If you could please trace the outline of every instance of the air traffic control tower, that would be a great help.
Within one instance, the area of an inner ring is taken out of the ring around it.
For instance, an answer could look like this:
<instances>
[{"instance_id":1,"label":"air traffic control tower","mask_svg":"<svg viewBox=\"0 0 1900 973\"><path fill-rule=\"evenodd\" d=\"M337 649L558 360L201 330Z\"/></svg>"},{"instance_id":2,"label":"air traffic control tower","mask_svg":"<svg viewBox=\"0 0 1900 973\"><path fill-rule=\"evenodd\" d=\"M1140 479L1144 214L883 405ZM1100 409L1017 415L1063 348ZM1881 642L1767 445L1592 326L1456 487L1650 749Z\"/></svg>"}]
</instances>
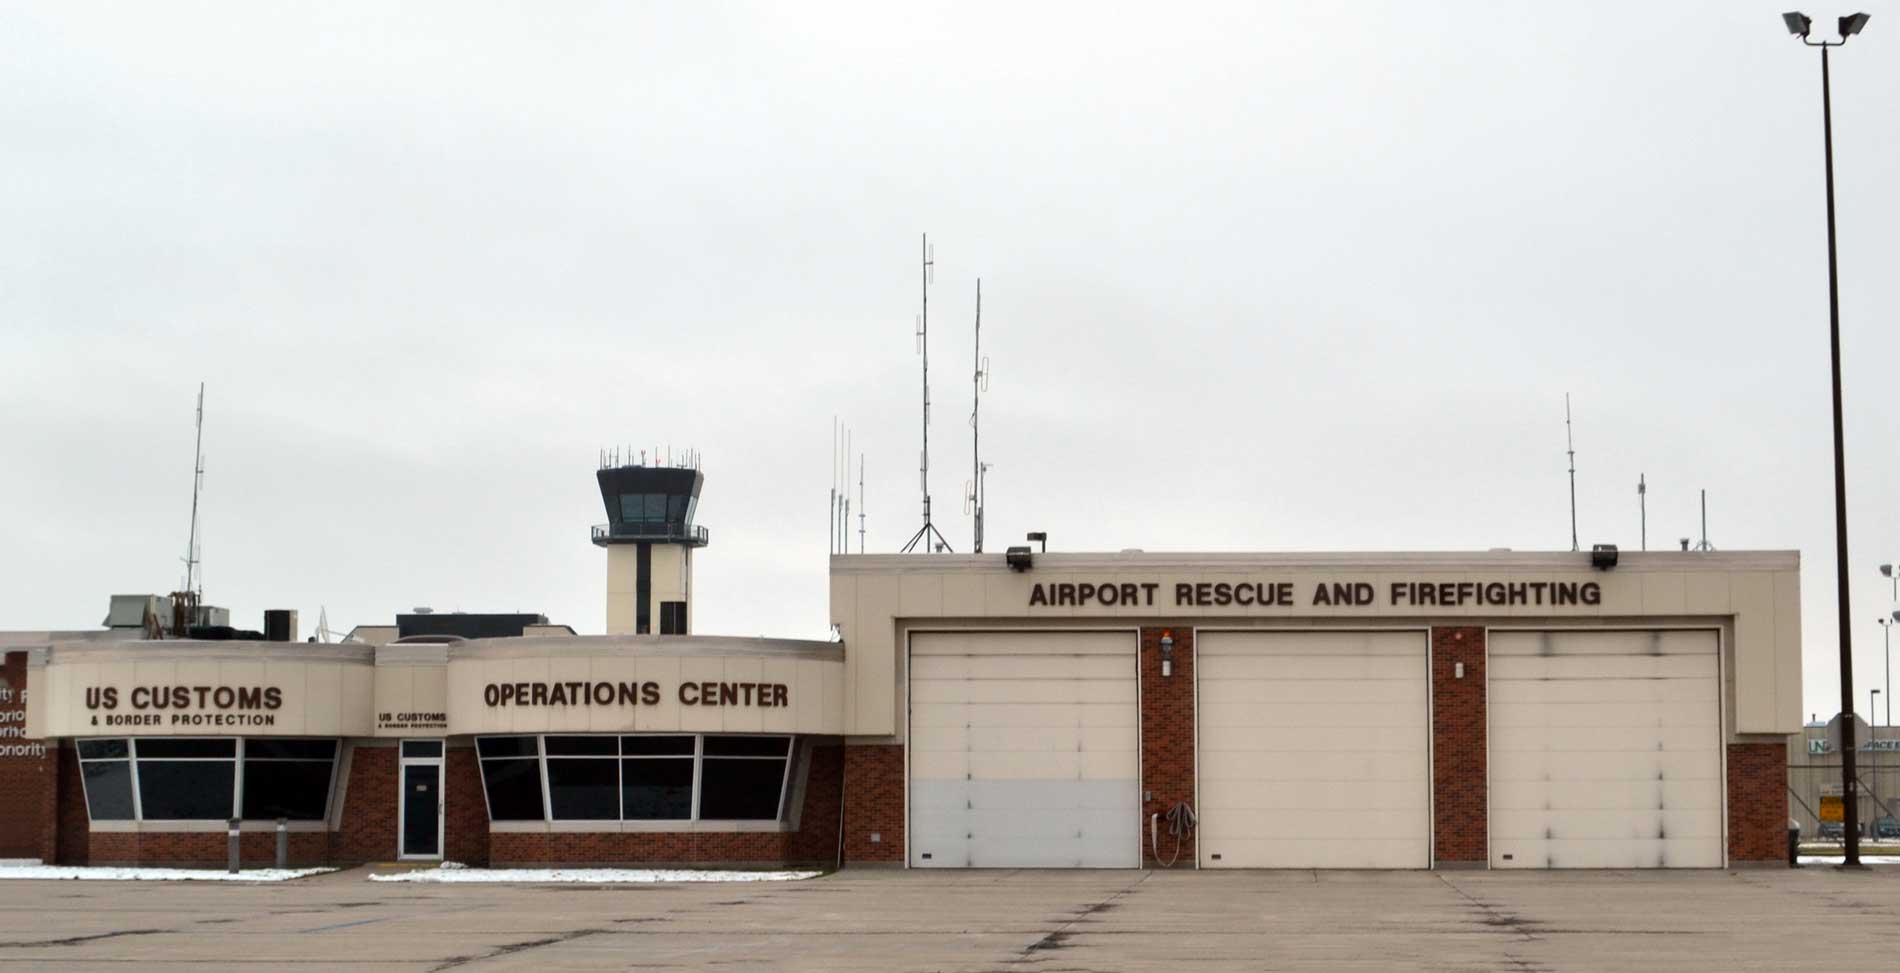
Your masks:
<instances>
[{"instance_id":1,"label":"air traffic control tower","mask_svg":"<svg viewBox=\"0 0 1900 973\"><path fill-rule=\"evenodd\" d=\"M592 527L592 542L608 550L606 634L689 634L693 550L709 544L708 530L693 523L704 475L694 465L685 467L633 465L602 465L596 476L609 523Z\"/></svg>"}]
</instances>

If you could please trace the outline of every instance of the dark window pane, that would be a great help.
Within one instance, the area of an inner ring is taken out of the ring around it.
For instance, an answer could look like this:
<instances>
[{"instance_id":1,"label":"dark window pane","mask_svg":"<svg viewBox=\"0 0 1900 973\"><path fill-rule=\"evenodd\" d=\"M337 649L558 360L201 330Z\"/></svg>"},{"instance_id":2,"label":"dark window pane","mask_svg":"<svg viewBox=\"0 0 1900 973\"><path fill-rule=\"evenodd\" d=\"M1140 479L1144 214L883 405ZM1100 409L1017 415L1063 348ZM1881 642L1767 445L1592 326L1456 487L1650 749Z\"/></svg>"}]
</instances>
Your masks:
<instances>
[{"instance_id":1,"label":"dark window pane","mask_svg":"<svg viewBox=\"0 0 1900 973\"><path fill-rule=\"evenodd\" d=\"M649 494L644 496L644 508L643 519L647 521L663 522L665 518L667 498L665 494Z\"/></svg>"},{"instance_id":2,"label":"dark window pane","mask_svg":"<svg viewBox=\"0 0 1900 973\"><path fill-rule=\"evenodd\" d=\"M619 785L616 761L593 759L549 759L546 764L552 817L557 820L614 820L619 818Z\"/></svg>"},{"instance_id":3,"label":"dark window pane","mask_svg":"<svg viewBox=\"0 0 1900 973\"><path fill-rule=\"evenodd\" d=\"M137 767L140 801L143 820L226 820L232 815L235 761L170 761L141 759Z\"/></svg>"},{"instance_id":4,"label":"dark window pane","mask_svg":"<svg viewBox=\"0 0 1900 973\"><path fill-rule=\"evenodd\" d=\"M91 819L95 821L118 820L132 820L134 816L129 761L111 761L107 762L88 762L81 765L85 792Z\"/></svg>"},{"instance_id":5,"label":"dark window pane","mask_svg":"<svg viewBox=\"0 0 1900 973\"><path fill-rule=\"evenodd\" d=\"M629 523L636 522L641 519L643 512L643 506L642 495L638 494L619 494L621 521Z\"/></svg>"},{"instance_id":6,"label":"dark window pane","mask_svg":"<svg viewBox=\"0 0 1900 973\"><path fill-rule=\"evenodd\" d=\"M683 495L668 496L667 505L667 519L671 522L678 524L684 522L688 498Z\"/></svg>"},{"instance_id":7,"label":"dark window pane","mask_svg":"<svg viewBox=\"0 0 1900 973\"><path fill-rule=\"evenodd\" d=\"M788 737L707 736L705 740L704 751L705 756L766 756L783 757L787 754Z\"/></svg>"},{"instance_id":8,"label":"dark window pane","mask_svg":"<svg viewBox=\"0 0 1900 973\"><path fill-rule=\"evenodd\" d=\"M431 758L443 756L443 743L439 741L403 741L401 745L401 756L411 758Z\"/></svg>"},{"instance_id":9,"label":"dark window pane","mask_svg":"<svg viewBox=\"0 0 1900 973\"><path fill-rule=\"evenodd\" d=\"M546 752L550 756L564 755L581 756L592 755L615 756L617 752L616 738L609 736L550 736L545 739Z\"/></svg>"},{"instance_id":10,"label":"dark window pane","mask_svg":"<svg viewBox=\"0 0 1900 973\"><path fill-rule=\"evenodd\" d=\"M142 759L147 758L234 758L236 754L236 738L191 739L167 738L142 738L137 741L137 756Z\"/></svg>"},{"instance_id":11,"label":"dark window pane","mask_svg":"<svg viewBox=\"0 0 1900 973\"><path fill-rule=\"evenodd\" d=\"M691 736L622 736L622 754L628 756L645 756L676 755L691 756L694 752L694 742Z\"/></svg>"},{"instance_id":12,"label":"dark window pane","mask_svg":"<svg viewBox=\"0 0 1900 973\"><path fill-rule=\"evenodd\" d=\"M321 820L326 816L332 765L331 761L252 761L247 759L244 768L242 817L248 820L273 820L280 817L298 821Z\"/></svg>"},{"instance_id":13,"label":"dark window pane","mask_svg":"<svg viewBox=\"0 0 1900 973\"><path fill-rule=\"evenodd\" d=\"M245 760L274 759L333 760L336 750L336 740L309 740L260 738L245 740Z\"/></svg>"},{"instance_id":14,"label":"dark window pane","mask_svg":"<svg viewBox=\"0 0 1900 973\"><path fill-rule=\"evenodd\" d=\"M492 821L544 821L539 764L538 760L507 759L503 760L484 760L480 762Z\"/></svg>"},{"instance_id":15,"label":"dark window pane","mask_svg":"<svg viewBox=\"0 0 1900 973\"><path fill-rule=\"evenodd\" d=\"M130 755L126 739L101 739L83 740L76 741L80 759L101 759L124 758Z\"/></svg>"},{"instance_id":16,"label":"dark window pane","mask_svg":"<svg viewBox=\"0 0 1900 973\"><path fill-rule=\"evenodd\" d=\"M692 803L693 761L682 759L631 759L622 761L624 813L625 820L685 820L691 817Z\"/></svg>"},{"instance_id":17,"label":"dark window pane","mask_svg":"<svg viewBox=\"0 0 1900 973\"><path fill-rule=\"evenodd\" d=\"M538 755L535 736L502 736L500 737L483 737L476 740L480 757L533 757Z\"/></svg>"},{"instance_id":18,"label":"dark window pane","mask_svg":"<svg viewBox=\"0 0 1900 973\"><path fill-rule=\"evenodd\" d=\"M709 820L775 820L778 816L779 798L787 761L750 759L730 760L709 760L702 761L699 818Z\"/></svg>"}]
</instances>

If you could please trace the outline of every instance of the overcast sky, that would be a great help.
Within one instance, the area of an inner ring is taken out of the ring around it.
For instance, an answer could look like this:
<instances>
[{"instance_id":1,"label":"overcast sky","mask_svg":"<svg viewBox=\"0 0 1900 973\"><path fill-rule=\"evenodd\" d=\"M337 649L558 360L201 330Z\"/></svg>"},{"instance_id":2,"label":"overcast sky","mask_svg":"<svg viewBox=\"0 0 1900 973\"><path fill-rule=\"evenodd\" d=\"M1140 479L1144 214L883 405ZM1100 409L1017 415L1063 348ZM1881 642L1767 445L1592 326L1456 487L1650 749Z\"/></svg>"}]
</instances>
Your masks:
<instances>
[{"instance_id":1,"label":"overcast sky","mask_svg":"<svg viewBox=\"0 0 1900 973\"><path fill-rule=\"evenodd\" d=\"M918 234L936 243L932 341L936 522L966 551L972 291L983 278L991 549L1045 528L1057 550L1436 550L1569 548L1562 396L1574 396L1580 540L1638 547L1636 478L1647 474L1651 547L1696 535L1697 489L1707 488L1715 546L1801 550L1808 712L1838 707L1819 66L1764 4L1356 5L718 4L80 4L0 4L0 629L95 627L112 592L169 591L181 581L191 498L192 398L207 383L203 543L206 598L256 627L266 607L297 607L304 626L387 623L398 610L540 611L585 633L603 629L604 557L586 531L605 518L592 477L602 446L698 448L706 460L694 627L701 632L819 637L826 623L826 516L832 416L842 416L866 457L868 549L895 551L917 526ZM1833 61L1858 705L1878 678L1889 587L1876 565L1900 557L1895 257L1900 256L1900 10L1875 2L1871 26Z\"/></svg>"}]
</instances>

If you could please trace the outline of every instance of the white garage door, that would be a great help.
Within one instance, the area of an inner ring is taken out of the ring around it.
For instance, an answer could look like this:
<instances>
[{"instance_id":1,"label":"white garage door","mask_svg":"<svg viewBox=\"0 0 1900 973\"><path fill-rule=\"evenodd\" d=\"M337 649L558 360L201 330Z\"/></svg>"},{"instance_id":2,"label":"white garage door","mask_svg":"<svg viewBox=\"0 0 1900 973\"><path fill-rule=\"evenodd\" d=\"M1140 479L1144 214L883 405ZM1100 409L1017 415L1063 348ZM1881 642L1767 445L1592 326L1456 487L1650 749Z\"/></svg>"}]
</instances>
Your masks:
<instances>
[{"instance_id":1,"label":"white garage door","mask_svg":"<svg viewBox=\"0 0 1900 973\"><path fill-rule=\"evenodd\" d=\"M1489 748L1490 862L1496 868L1618 868L1719 867L1723 866L1723 811L1718 644L1716 633L1707 631L1492 633L1489 643Z\"/></svg>"},{"instance_id":2,"label":"white garage door","mask_svg":"<svg viewBox=\"0 0 1900 973\"><path fill-rule=\"evenodd\" d=\"M1199 634L1198 653L1200 864L1205 867L1316 868L1424 868L1430 866L1429 693L1426 636L1416 632L1208 633Z\"/></svg>"},{"instance_id":3,"label":"white garage door","mask_svg":"<svg viewBox=\"0 0 1900 973\"><path fill-rule=\"evenodd\" d=\"M989 633L915 634L910 641L910 728L909 863L914 867L1137 867L1141 849L1136 638L1132 632L1112 633Z\"/></svg>"}]
</instances>

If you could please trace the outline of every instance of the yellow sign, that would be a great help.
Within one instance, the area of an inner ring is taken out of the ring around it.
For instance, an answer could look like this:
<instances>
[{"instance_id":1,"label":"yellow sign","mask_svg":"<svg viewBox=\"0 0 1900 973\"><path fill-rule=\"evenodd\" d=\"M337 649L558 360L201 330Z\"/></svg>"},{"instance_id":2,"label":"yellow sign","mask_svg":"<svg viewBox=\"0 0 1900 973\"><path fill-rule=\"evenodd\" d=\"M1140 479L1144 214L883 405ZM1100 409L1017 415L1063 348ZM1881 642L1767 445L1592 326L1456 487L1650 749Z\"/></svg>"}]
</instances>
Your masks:
<instances>
[{"instance_id":1,"label":"yellow sign","mask_svg":"<svg viewBox=\"0 0 1900 973\"><path fill-rule=\"evenodd\" d=\"M1844 822L1844 802L1842 797L1838 795L1825 795L1820 798L1819 819L1824 822Z\"/></svg>"}]
</instances>

